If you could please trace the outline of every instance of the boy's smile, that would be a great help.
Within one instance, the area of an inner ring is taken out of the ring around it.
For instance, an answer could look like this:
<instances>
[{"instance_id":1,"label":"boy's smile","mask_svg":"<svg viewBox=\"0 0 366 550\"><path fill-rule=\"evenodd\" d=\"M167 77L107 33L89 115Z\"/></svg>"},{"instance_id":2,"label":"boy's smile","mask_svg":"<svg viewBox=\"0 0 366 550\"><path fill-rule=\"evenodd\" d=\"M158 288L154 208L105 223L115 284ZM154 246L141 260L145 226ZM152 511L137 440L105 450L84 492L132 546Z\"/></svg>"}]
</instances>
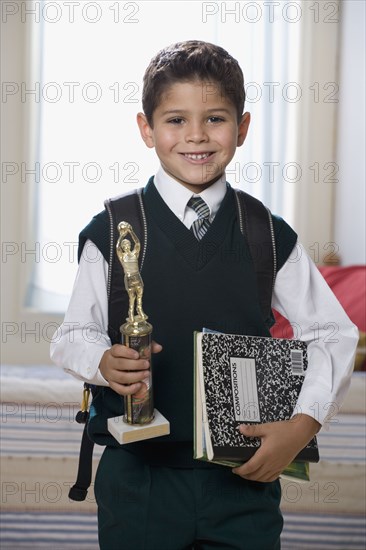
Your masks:
<instances>
[{"instance_id":1,"label":"boy's smile","mask_svg":"<svg viewBox=\"0 0 366 550\"><path fill-rule=\"evenodd\" d=\"M244 114L238 125L237 112L234 106L227 98L222 95L220 85L213 83L194 80L189 82L174 83L165 91L159 104L153 114L153 129L148 123L144 114L138 113L137 119L142 137L148 147L154 147L164 170L183 185L198 194L208 187L221 176L234 155L236 148L244 143L250 120L249 112Z\"/></svg>"}]
</instances>

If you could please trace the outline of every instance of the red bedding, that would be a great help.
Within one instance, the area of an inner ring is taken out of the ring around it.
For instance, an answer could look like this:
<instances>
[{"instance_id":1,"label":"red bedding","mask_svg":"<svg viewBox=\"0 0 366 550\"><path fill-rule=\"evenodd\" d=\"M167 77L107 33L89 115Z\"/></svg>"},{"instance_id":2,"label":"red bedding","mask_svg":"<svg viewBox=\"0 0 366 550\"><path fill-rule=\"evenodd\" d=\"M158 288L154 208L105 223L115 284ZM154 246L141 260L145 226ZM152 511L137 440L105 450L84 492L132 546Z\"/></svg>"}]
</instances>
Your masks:
<instances>
[{"instance_id":1,"label":"red bedding","mask_svg":"<svg viewBox=\"0 0 366 550\"><path fill-rule=\"evenodd\" d=\"M366 266L360 265L346 267L340 266L321 266L319 269L326 281L345 310L350 319L361 331L366 332ZM293 338L293 333L292 328L287 320L281 315L275 311L274 312L276 323L271 330L272 337L287 338Z\"/></svg>"}]
</instances>

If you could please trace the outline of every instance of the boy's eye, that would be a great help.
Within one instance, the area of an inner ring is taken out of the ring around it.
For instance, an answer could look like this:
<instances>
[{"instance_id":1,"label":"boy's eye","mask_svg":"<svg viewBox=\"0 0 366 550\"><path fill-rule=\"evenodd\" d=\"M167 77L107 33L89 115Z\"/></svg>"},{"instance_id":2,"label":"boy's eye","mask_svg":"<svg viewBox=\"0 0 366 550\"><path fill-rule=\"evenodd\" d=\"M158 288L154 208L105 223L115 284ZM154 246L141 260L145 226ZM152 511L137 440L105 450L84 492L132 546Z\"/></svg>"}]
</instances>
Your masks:
<instances>
[{"instance_id":1,"label":"boy's eye","mask_svg":"<svg viewBox=\"0 0 366 550\"><path fill-rule=\"evenodd\" d=\"M208 120L213 123L223 122L224 119L222 117L216 116L210 116Z\"/></svg>"},{"instance_id":2,"label":"boy's eye","mask_svg":"<svg viewBox=\"0 0 366 550\"><path fill-rule=\"evenodd\" d=\"M183 119L179 117L175 117L175 118L168 120L168 123L175 124L181 124L183 121Z\"/></svg>"}]
</instances>

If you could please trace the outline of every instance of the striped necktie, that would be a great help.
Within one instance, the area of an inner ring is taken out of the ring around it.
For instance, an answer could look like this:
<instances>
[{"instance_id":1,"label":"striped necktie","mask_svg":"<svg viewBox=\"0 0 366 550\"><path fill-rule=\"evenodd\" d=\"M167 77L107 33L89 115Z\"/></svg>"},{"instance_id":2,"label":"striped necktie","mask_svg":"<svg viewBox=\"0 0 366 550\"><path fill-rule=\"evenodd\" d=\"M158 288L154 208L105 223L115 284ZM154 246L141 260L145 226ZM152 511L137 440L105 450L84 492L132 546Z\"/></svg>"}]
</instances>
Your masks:
<instances>
[{"instance_id":1,"label":"striped necktie","mask_svg":"<svg viewBox=\"0 0 366 550\"><path fill-rule=\"evenodd\" d=\"M198 197L193 197L188 201L187 206L191 208L195 211L199 218L193 222L190 228L193 232L195 236L198 240L201 240L210 225L210 220L209 218L210 214L210 210L207 204L202 198Z\"/></svg>"}]
</instances>

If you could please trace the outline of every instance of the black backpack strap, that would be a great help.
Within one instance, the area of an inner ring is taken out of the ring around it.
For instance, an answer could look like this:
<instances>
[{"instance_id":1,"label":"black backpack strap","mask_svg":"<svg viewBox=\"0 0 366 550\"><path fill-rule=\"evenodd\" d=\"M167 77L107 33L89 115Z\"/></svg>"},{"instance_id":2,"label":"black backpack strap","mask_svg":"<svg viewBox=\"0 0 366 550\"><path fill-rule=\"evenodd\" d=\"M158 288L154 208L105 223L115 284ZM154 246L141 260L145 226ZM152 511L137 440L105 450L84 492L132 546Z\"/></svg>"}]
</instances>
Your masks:
<instances>
[{"instance_id":1,"label":"black backpack strap","mask_svg":"<svg viewBox=\"0 0 366 550\"><path fill-rule=\"evenodd\" d=\"M97 387L88 383L84 383L83 397L82 400L81 409L76 416L76 421L79 423L84 424L82 439L80 449L78 470L76 482L70 489L68 495L71 500L78 501L83 501L86 497L89 486L90 488L92 473L92 461L94 442L88 437L87 428L87 423L89 415L89 396L91 391L93 396L96 395Z\"/></svg>"},{"instance_id":2,"label":"black backpack strap","mask_svg":"<svg viewBox=\"0 0 366 550\"><path fill-rule=\"evenodd\" d=\"M271 212L262 202L241 190L235 189L236 196L240 229L242 233L246 238L253 263L257 281L260 305L264 321L268 324L272 316L271 304L273 291L277 270L277 261L275 237Z\"/></svg>"},{"instance_id":3,"label":"black backpack strap","mask_svg":"<svg viewBox=\"0 0 366 550\"><path fill-rule=\"evenodd\" d=\"M141 243L142 253L139 258L140 270L143 263L146 251L147 239L147 228L142 199L142 188L133 192L105 201L105 207L108 213L110 228L110 245L107 292L108 296L108 333L113 345L120 342L120 335L119 328L123 315L127 316L128 308L128 296L124 286L124 277L122 267L116 255L115 248L119 235L117 228L120 221L126 221L131 224ZM94 398L99 391L98 387L85 383L81 409L76 416L76 421L85 424L83 432L80 450L78 470L76 484L69 490L69 499L76 501L85 501L92 477L92 463L94 443L88 436L88 404L86 400L86 393L91 391Z\"/></svg>"},{"instance_id":4,"label":"black backpack strap","mask_svg":"<svg viewBox=\"0 0 366 550\"><path fill-rule=\"evenodd\" d=\"M76 482L70 489L68 495L71 500L78 501L83 501L86 499L87 493L91 483L92 473L92 462L94 443L89 437L87 431L87 423L85 423L82 438L80 449L78 470Z\"/></svg>"}]
</instances>

